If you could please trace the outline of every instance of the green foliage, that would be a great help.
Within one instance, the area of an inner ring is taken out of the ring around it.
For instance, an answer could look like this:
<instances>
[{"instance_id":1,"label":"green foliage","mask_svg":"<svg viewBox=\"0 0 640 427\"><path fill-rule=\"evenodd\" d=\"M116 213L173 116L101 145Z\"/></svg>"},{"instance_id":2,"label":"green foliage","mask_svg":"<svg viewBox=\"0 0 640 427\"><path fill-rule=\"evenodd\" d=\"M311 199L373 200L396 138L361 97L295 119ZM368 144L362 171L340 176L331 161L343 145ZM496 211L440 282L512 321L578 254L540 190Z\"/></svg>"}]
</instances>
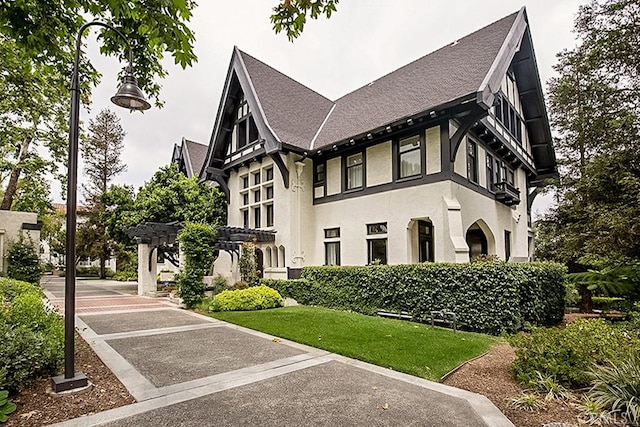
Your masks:
<instances>
[{"instance_id":1,"label":"green foliage","mask_svg":"<svg viewBox=\"0 0 640 427\"><path fill-rule=\"evenodd\" d=\"M572 387L583 387L590 384L589 371L596 365L621 361L640 351L640 333L621 326L614 326L601 319L581 320L568 324L565 329L549 328L533 328L530 334L519 334L510 338L510 342L516 349L517 358L510 367L518 380L528 384L534 384L540 379L539 375L551 378L559 384Z\"/></svg>"},{"instance_id":2,"label":"green foliage","mask_svg":"<svg viewBox=\"0 0 640 427\"><path fill-rule=\"evenodd\" d=\"M5 388L12 391L18 391L38 374L46 375L55 373L63 360L64 342L64 328L61 315L44 307L41 290L37 286L15 280L0 278L0 340L2 344L0 348L0 388Z\"/></svg>"},{"instance_id":3,"label":"green foliage","mask_svg":"<svg viewBox=\"0 0 640 427\"><path fill-rule=\"evenodd\" d=\"M159 169L148 183L141 187L135 201L134 208L138 215L137 222L160 222L164 223L173 221L202 223L211 225L224 224L226 220L226 203L222 194L215 188L203 183L199 183L197 177L186 178L179 170L176 165L173 163Z\"/></svg>"},{"instance_id":4,"label":"green foliage","mask_svg":"<svg viewBox=\"0 0 640 427\"><path fill-rule=\"evenodd\" d=\"M303 267L302 277L306 281L262 281L278 290L286 297L290 297L303 304L310 304L371 314L380 310L409 311L416 319L425 318L433 310L447 309L455 312L460 323L470 330L492 333L519 330L526 323L537 325L553 325L561 322L564 311L564 266L552 263L487 263L457 264L433 263L402 265L357 267L341 266Z\"/></svg>"},{"instance_id":5,"label":"green foliage","mask_svg":"<svg viewBox=\"0 0 640 427\"><path fill-rule=\"evenodd\" d=\"M214 291L212 291L214 295L229 289L229 285L226 278L220 275L217 275L214 279L212 284L213 290Z\"/></svg>"},{"instance_id":6,"label":"green foliage","mask_svg":"<svg viewBox=\"0 0 640 427\"><path fill-rule=\"evenodd\" d=\"M205 288L203 280L205 274L209 271L214 260L213 247L216 236L216 232L213 226L207 224L191 223L187 223L178 237L181 249L185 255L185 265L183 271L177 276L178 294L189 309L195 306L203 299Z\"/></svg>"},{"instance_id":7,"label":"green foliage","mask_svg":"<svg viewBox=\"0 0 640 427\"><path fill-rule=\"evenodd\" d=\"M259 281L259 277L257 269L257 262L255 254L255 244L246 242L242 244L240 258L238 262L239 269L242 280L244 282L249 286L253 286L257 285Z\"/></svg>"},{"instance_id":8,"label":"green foliage","mask_svg":"<svg viewBox=\"0 0 640 427\"><path fill-rule=\"evenodd\" d=\"M284 29L290 42L301 35L308 15L313 19L317 19L319 16L326 15L327 19L331 17L332 13L336 11L336 6L340 0L282 0L273 9L273 14L271 17L274 31L278 34Z\"/></svg>"},{"instance_id":9,"label":"green foliage","mask_svg":"<svg viewBox=\"0 0 640 427\"><path fill-rule=\"evenodd\" d=\"M530 384L537 390L545 394L545 400L558 400L556 399L567 400L572 397L570 392L563 386L557 383L553 377L544 375L540 372L536 372L537 378Z\"/></svg>"},{"instance_id":10,"label":"green foliage","mask_svg":"<svg viewBox=\"0 0 640 427\"><path fill-rule=\"evenodd\" d=\"M112 277L110 278L113 280L124 282L131 281L137 281L138 277L136 271L119 271L115 273L114 273Z\"/></svg>"},{"instance_id":11,"label":"green foliage","mask_svg":"<svg viewBox=\"0 0 640 427\"><path fill-rule=\"evenodd\" d=\"M527 411L534 412L544 407L544 401L539 398L535 393L526 392L522 392L522 394L514 398L510 399L510 404L517 409Z\"/></svg>"},{"instance_id":12,"label":"green foliage","mask_svg":"<svg viewBox=\"0 0 640 427\"><path fill-rule=\"evenodd\" d=\"M36 284L40 282L41 270L38 252L30 239L26 240L20 234L18 241L10 244L6 255L8 264L7 273L8 277L14 279Z\"/></svg>"},{"instance_id":13,"label":"green foliage","mask_svg":"<svg viewBox=\"0 0 640 427\"><path fill-rule=\"evenodd\" d=\"M628 359L609 364L605 366L597 366L592 370L593 380L593 386L588 393L589 398L598 406L621 416L631 425L636 425L640 424L640 355L637 353L629 355Z\"/></svg>"},{"instance_id":14,"label":"green foliage","mask_svg":"<svg viewBox=\"0 0 640 427\"><path fill-rule=\"evenodd\" d=\"M211 311L240 311L259 310L280 307L283 305L283 300L280 294L275 290L266 286L262 285L239 290L227 290L215 295L209 309Z\"/></svg>"},{"instance_id":15,"label":"green foliage","mask_svg":"<svg viewBox=\"0 0 640 427\"><path fill-rule=\"evenodd\" d=\"M8 415L12 413L17 409L16 405L8 400L8 391L4 390L0 390L0 422L5 423L8 419Z\"/></svg>"}]
</instances>

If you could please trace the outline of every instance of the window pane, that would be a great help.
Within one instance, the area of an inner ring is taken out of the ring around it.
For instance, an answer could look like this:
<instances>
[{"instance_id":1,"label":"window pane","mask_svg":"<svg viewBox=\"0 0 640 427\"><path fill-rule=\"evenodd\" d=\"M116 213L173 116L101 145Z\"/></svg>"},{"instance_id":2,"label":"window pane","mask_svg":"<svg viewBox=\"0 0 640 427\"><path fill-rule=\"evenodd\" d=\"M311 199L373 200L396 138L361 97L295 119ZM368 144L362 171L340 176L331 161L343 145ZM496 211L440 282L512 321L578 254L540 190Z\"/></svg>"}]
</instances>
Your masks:
<instances>
[{"instance_id":1,"label":"window pane","mask_svg":"<svg viewBox=\"0 0 640 427\"><path fill-rule=\"evenodd\" d=\"M325 242L325 265L340 265L340 242Z\"/></svg>"},{"instance_id":2,"label":"window pane","mask_svg":"<svg viewBox=\"0 0 640 427\"><path fill-rule=\"evenodd\" d=\"M261 179L260 178L260 172L258 172L254 174L254 185L256 185L260 184Z\"/></svg>"},{"instance_id":3,"label":"window pane","mask_svg":"<svg viewBox=\"0 0 640 427\"><path fill-rule=\"evenodd\" d=\"M273 205L267 205L266 208L266 227L270 227L274 225L274 214Z\"/></svg>"},{"instance_id":4,"label":"window pane","mask_svg":"<svg viewBox=\"0 0 640 427\"><path fill-rule=\"evenodd\" d=\"M330 229L326 229L324 230L325 238L336 238L340 237L340 228L332 228Z\"/></svg>"},{"instance_id":5,"label":"window pane","mask_svg":"<svg viewBox=\"0 0 640 427\"><path fill-rule=\"evenodd\" d=\"M268 200L273 198L273 187L271 186L267 187L266 188L266 199Z\"/></svg>"},{"instance_id":6,"label":"window pane","mask_svg":"<svg viewBox=\"0 0 640 427\"><path fill-rule=\"evenodd\" d=\"M261 212L260 207L256 207L255 209L254 207L254 227L256 228L260 228L261 226Z\"/></svg>"},{"instance_id":7,"label":"window pane","mask_svg":"<svg viewBox=\"0 0 640 427\"><path fill-rule=\"evenodd\" d=\"M245 228L249 226L249 211L247 210L245 210L241 213L243 213L243 225Z\"/></svg>"},{"instance_id":8,"label":"window pane","mask_svg":"<svg viewBox=\"0 0 640 427\"><path fill-rule=\"evenodd\" d=\"M387 264L387 239L377 239L373 240L368 240L368 244L369 248L368 252L369 257L368 262L370 264L378 263L381 264Z\"/></svg>"},{"instance_id":9,"label":"window pane","mask_svg":"<svg viewBox=\"0 0 640 427\"><path fill-rule=\"evenodd\" d=\"M260 191L259 189L255 191L254 192L254 202L260 202Z\"/></svg>"},{"instance_id":10,"label":"window pane","mask_svg":"<svg viewBox=\"0 0 640 427\"><path fill-rule=\"evenodd\" d=\"M248 176L244 176L243 178L242 176L242 188L244 189L248 188L249 184L249 178Z\"/></svg>"},{"instance_id":11,"label":"window pane","mask_svg":"<svg viewBox=\"0 0 640 427\"><path fill-rule=\"evenodd\" d=\"M402 153L416 149L420 148L420 140L419 136L414 136L400 141L399 144L399 149L400 153Z\"/></svg>"},{"instance_id":12,"label":"window pane","mask_svg":"<svg viewBox=\"0 0 640 427\"><path fill-rule=\"evenodd\" d=\"M421 141L419 136L415 136L399 141L399 172L400 178L415 176L421 174L422 158L420 147L421 147Z\"/></svg>"},{"instance_id":13,"label":"window pane","mask_svg":"<svg viewBox=\"0 0 640 427\"><path fill-rule=\"evenodd\" d=\"M249 195L250 194L246 193L244 194L243 195L243 205L248 205L249 203Z\"/></svg>"},{"instance_id":14,"label":"window pane","mask_svg":"<svg viewBox=\"0 0 640 427\"><path fill-rule=\"evenodd\" d=\"M241 148L247 145L246 124L246 120L243 120L237 123L237 148Z\"/></svg>"},{"instance_id":15,"label":"window pane","mask_svg":"<svg viewBox=\"0 0 640 427\"><path fill-rule=\"evenodd\" d=\"M383 234L387 233L387 224L386 222L384 223L368 224L367 227L367 232L369 235L376 234Z\"/></svg>"},{"instance_id":16,"label":"window pane","mask_svg":"<svg viewBox=\"0 0 640 427\"><path fill-rule=\"evenodd\" d=\"M256 141L260 138L259 137L258 131L254 120L252 116L249 119L249 142L251 143Z\"/></svg>"},{"instance_id":17,"label":"window pane","mask_svg":"<svg viewBox=\"0 0 640 427\"><path fill-rule=\"evenodd\" d=\"M355 165L362 164L362 153L358 153L347 157L347 167L353 166Z\"/></svg>"},{"instance_id":18,"label":"window pane","mask_svg":"<svg viewBox=\"0 0 640 427\"><path fill-rule=\"evenodd\" d=\"M315 177L315 182L318 183L324 183L325 179L325 165L323 164L318 164L317 166L316 164Z\"/></svg>"},{"instance_id":19,"label":"window pane","mask_svg":"<svg viewBox=\"0 0 640 427\"><path fill-rule=\"evenodd\" d=\"M347 181L347 189L351 189L358 188L363 186L362 168L362 164L350 167L348 170Z\"/></svg>"},{"instance_id":20,"label":"window pane","mask_svg":"<svg viewBox=\"0 0 640 427\"><path fill-rule=\"evenodd\" d=\"M273 169L272 167L265 170L265 181L268 181L273 180Z\"/></svg>"}]
</instances>

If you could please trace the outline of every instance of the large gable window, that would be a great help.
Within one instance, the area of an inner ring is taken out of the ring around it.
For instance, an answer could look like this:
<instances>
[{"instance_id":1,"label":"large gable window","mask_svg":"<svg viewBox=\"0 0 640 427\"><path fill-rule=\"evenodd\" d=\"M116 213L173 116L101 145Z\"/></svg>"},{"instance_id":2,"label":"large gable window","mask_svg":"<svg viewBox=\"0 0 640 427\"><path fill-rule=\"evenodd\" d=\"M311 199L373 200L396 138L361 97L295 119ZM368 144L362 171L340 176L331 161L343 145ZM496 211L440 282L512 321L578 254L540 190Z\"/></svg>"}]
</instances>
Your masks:
<instances>
[{"instance_id":1,"label":"large gable window","mask_svg":"<svg viewBox=\"0 0 640 427\"><path fill-rule=\"evenodd\" d=\"M420 175L422 171L422 166L421 141L420 136L416 135L399 141L399 150L398 155L399 169L399 178L405 178Z\"/></svg>"},{"instance_id":2,"label":"large gable window","mask_svg":"<svg viewBox=\"0 0 640 427\"><path fill-rule=\"evenodd\" d=\"M496 119L500 122L519 143L522 144L522 126L523 122L520 116L516 111L514 106L510 103L504 95L498 95L496 103L495 114Z\"/></svg>"},{"instance_id":3,"label":"large gable window","mask_svg":"<svg viewBox=\"0 0 640 427\"><path fill-rule=\"evenodd\" d=\"M346 157L346 189L349 190L355 189L362 188L364 184L363 173L364 175L363 160L363 153L358 153Z\"/></svg>"},{"instance_id":4,"label":"large gable window","mask_svg":"<svg viewBox=\"0 0 640 427\"><path fill-rule=\"evenodd\" d=\"M240 149L252 143L256 142L259 138L257 127L249 109L246 99L245 100L243 95L237 109L236 120L234 126L233 133L237 149Z\"/></svg>"}]
</instances>

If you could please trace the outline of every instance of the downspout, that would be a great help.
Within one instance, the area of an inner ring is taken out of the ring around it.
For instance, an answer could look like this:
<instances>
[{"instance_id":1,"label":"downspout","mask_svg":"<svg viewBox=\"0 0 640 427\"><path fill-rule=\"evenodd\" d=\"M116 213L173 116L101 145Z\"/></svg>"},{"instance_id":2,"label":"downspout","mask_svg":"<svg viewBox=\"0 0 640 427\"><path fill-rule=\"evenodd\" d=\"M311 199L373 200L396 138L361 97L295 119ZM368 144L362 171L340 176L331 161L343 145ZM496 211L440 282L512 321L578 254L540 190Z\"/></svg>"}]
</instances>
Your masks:
<instances>
[{"instance_id":1,"label":"downspout","mask_svg":"<svg viewBox=\"0 0 640 427\"><path fill-rule=\"evenodd\" d=\"M296 195L297 213L297 223L296 227L297 241L297 251L294 250L292 260L293 264L297 264L298 260L304 261L305 255L301 248L301 231L302 227L301 222L301 193L303 190L303 183L301 178L305 165L303 161L296 161L295 163L297 179L295 184L292 189L294 191L298 194Z\"/></svg>"}]
</instances>

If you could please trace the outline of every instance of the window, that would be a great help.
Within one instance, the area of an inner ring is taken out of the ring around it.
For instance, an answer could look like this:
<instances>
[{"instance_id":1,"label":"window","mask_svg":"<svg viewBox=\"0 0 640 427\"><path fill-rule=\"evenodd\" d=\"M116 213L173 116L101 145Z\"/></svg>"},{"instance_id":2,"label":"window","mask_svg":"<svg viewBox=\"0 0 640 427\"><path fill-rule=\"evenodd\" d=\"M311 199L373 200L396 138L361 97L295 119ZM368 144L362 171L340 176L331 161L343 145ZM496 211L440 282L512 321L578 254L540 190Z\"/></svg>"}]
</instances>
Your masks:
<instances>
[{"instance_id":1,"label":"window","mask_svg":"<svg viewBox=\"0 0 640 427\"><path fill-rule=\"evenodd\" d=\"M476 184L478 181L478 173L477 150L477 144L469 139L467 141L467 165L468 179Z\"/></svg>"},{"instance_id":2,"label":"window","mask_svg":"<svg viewBox=\"0 0 640 427\"><path fill-rule=\"evenodd\" d=\"M261 227L261 211L260 207L255 207L253 213L254 211L254 228L258 229L259 228Z\"/></svg>"},{"instance_id":3,"label":"window","mask_svg":"<svg viewBox=\"0 0 640 427\"><path fill-rule=\"evenodd\" d=\"M429 221L418 221L418 228L419 258L418 257L419 262L434 262L433 243L433 224Z\"/></svg>"},{"instance_id":4,"label":"window","mask_svg":"<svg viewBox=\"0 0 640 427\"><path fill-rule=\"evenodd\" d=\"M255 203L260 202L261 197L260 196L260 189L254 191L254 201Z\"/></svg>"},{"instance_id":5,"label":"window","mask_svg":"<svg viewBox=\"0 0 640 427\"><path fill-rule=\"evenodd\" d=\"M254 181L254 185L259 185L261 181L260 172L257 172L253 174Z\"/></svg>"},{"instance_id":6,"label":"window","mask_svg":"<svg viewBox=\"0 0 640 427\"><path fill-rule=\"evenodd\" d=\"M237 110L237 118L234 125L233 136L235 139L237 149L240 149L259 140L259 134L254 119L250 114L247 102L244 98L244 95L241 95L241 100Z\"/></svg>"},{"instance_id":7,"label":"window","mask_svg":"<svg viewBox=\"0 0 640 427\"><path fill-rule=\"evenodd\" d=\"M325 238L339 238L340 236L340 228L328 228L330 229L325 229L324 232Z\"/></svg>"},{"instance_id":8,"label":"window","mask_svg":"<svg viewBox=\"0 0 640 427\"><path fill-rule=\"evenodd\" d=\"M267 182L273 180L273 167L272 167L265 169L265 182Z\"/></svg>"},{"instance_id":9,"label":"window","mask_svg":"<svg viewBox=\"0 0 640 427\"><path fill-rule=\"evenodd\" d=\"M248 142L249 144L258 141L259 137L259 134L254 120L252 116L250 116L248 120L249 120L249 125Z\"/></svg>"},{"instance_id":10,"label":"window","mask_svg":"<svg viewBox=\"0 0 640 427\"><path fill-rule=\"evenodd\" d=\"M492 155L488 154L487 153L486 160L486 169L487 167L486 177L487 183L486 181L486 186L488 190L493 191L494 177L494 160Z\"/></svg>"},{"instance_id":11,"label":"window","mask_svg":"<svg viewBox=\"0 0 640 427\"><path fill-rule=\"evenodd\" d=\"M382 234L386 234L387 232L387 224L388 223L384 222L382 223L368 224L367 227L367 234L369 235Z\"/></svg>"},{"instance_id":12,"label":"window","mask_svg":"<svg viewBox=\"0 0 640 427\"><path fill-rule=\"evenodd\" d=\"M314 182L316 186L319 186L324 185L325 181L325 163L315 164L314 175Z\"/></svg>"},{"instance_id":13,"label":"window","mask_svg":"<svg viewBox=\"0 0 640 427\"><path fill-rule=\"evenodd\" d=\"M249 211L248 209L244 209L242 212L243 218L243 226L246 228L250 227L249 226Z\"/></svg>"},{"instance_id":14,"label":"window","mask_svg":"<svg viewBox=\"0 0 640 427\"><path fill-rule=\"evenodd\" d=\"M511 232L505 229L504 234L505 255L505 261L509 261L509 260L511 256Z\"/></svg>"},{"instance_id":15,"label":"window","mask_svg":"<svg viewBox=\"0 0 640 427\"><path fill-rule=\"evenodd\" d=\"M513 186L515 186L515 174L513 170L509 169L508 168L507 177L507 182Z\"/></svg>"},{"instance_id":16,"label":"window","mask_svg":"<svg viewBox=\"0 0 640 427\"><path fill-rule=\"evenodd\" d=\"M249 179L248 175L246 175L241 178L242 180L242 188L245 189L249 187Z\"/></svg>"},{"instance_id":17,"label":"window","mask_svg":"<svg viewBox=\"0 0 640 427\"><path fill-rule=\"evenodd\" d=\"M274 224L274 208L273 204L268 204L270 205L266 205L266 226L271 228Z\"/></svg>"},{"instance_id":18,"label":"window","mask_svg":"<svg viewBox=\"0 0 640 427\"><path fill-rule=\"evenodd\" d=\"M501 170L501 162L497 159L495 159L495 168L494 172L495 176L494 184L500 183L502 181Z\"/></svg>"},{"instance_id":19,"label":"window","mask_svg":"<svg viewBox=\"0 0 640 427\"><path fill-rule=\"evenodd\" d=\"M383 239L371 239L367 240L368 246L368 264L387 264L387 239L385 238Z\"/></svg>"},{"instance_id":20,"label":"window","mask_svg":"<svg viewBox=\"0 0 640 427\"><path fill-rule=\"evenodd\" d=\"M405 178L420 175L422 171L422 163L421 142L420 137L416 135L399 141L399 178Z\"/></svg>"},{"instance_id":21,"label":"window","mask_svg":"<svg viewBox=\"0 0 640 427\"><path fill-rule=\"evenodd\" d=\"M266 200L274 199L273 198L273 186L269 186L265 188L266 194Z\"/></svg>"},{"instance_id":22,"label":"window","mask_svg":"<svg viewBox=\"0 0 640 427\"><path fill-rule=\"evenodd\" d=\"M516 111L514 107L503 94L502 96L498 96L498 100L495 109L495 117L509 132L519 143L522 143L522 120L520 116Z\"/></svg>"},{"instance_id":23,"label":"window","mask_svg":"<svg viewBox=\"0 0 640 427\"><path fill-rule=\"evenodd\" d=\"M340 265L340 244L339 240L334 242L324 242L325 248L325 265Z\"/></svg>"},{"instance_id":24,"label":"window","mask_svg":"<svg viewBox=\"0 0 640 427\"><path fill-rule=\"evenodd\" d=\"M363 153L357 153L346 158L346 189L349 190L355 189L363 187L364 182L363 177Z\"/></svg>"},{"instance_id":25,"label":"window","mask_svg":"<svg viewBox=\"0 0 640 427\"><path fill-rule=\"evenodd\" d=\"M249 195L250 194L246 193L242 195L243 199L243 205L248 205L249 203Z\"/></svg>"}]
</instances>

